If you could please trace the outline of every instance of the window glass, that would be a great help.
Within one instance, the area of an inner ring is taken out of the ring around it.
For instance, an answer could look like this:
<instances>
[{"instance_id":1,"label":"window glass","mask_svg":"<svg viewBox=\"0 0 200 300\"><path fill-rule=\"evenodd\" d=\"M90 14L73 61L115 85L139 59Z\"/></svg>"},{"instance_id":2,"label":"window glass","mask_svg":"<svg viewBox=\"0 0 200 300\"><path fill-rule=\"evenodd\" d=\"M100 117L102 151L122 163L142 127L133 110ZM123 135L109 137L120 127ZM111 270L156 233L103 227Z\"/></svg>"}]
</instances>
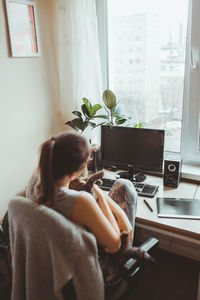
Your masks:
<instances>
[{"instance_id":1,"label":"window glass","mask_svg":"<svg viewBox=\"0 0 200 300\"><path fill-rule=\"evenodd\" d=\"M128 0L108 0L108 31L109 63L109 88L114 91L118 98L120 107L122 112L131 116L130 125L131 126L144 121L144 127L151 128L158 128L166 130L166 137L165 150L180 152L180 147L184 77L188 6L188 0L142 0L138 1Z\"/></svg>"}]
</instances>

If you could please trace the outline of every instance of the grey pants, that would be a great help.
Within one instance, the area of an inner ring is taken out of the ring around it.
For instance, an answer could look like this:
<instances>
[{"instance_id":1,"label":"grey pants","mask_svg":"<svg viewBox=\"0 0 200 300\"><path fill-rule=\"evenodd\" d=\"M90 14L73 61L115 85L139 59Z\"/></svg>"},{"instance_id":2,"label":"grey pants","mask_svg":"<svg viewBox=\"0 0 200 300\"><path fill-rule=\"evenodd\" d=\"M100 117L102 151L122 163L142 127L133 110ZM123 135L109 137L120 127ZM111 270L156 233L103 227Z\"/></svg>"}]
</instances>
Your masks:
<instances>
[{"instance_id":1,"label":"grey pants","mask_svg":"<svg viewBox=\"0 0 200 300\"><path fill-rule=\"evenodd\" d=\"M112 188L109 193L109 196L123 209L132 225L133 229L133 234L134 236L135 219L137 206L137 202L138 196L136 191L133 185L129 180L125 179L118 179L114 184ZM102 270L104 278L105 285L110 285L115 284L121 280L120 273L119 275L118 269L118 265L114 264L114 260L112 258L113 254L110 254L103 249L104 248L99 247L99 260ZM129 246L132 246L133 236L131 241Z\"/></svg>"}]
</instances>

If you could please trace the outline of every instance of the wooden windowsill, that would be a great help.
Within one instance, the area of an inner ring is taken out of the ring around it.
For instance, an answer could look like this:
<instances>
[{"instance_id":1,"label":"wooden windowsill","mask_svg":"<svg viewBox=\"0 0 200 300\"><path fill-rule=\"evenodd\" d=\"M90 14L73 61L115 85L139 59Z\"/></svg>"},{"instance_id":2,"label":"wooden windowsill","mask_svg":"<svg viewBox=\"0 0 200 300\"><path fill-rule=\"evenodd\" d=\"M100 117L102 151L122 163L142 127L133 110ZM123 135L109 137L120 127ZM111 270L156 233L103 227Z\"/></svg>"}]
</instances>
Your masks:
<instances>
[{"instance_id":1,"label":"wooden windowsill","mask_svg":"<svg viewBox=\"0 0 200 300\"><path fill-rule=\"evenodd\" d=\"M178 234L182 238L190 238L200 242L200 220L181 219L169 218L159 218L157 215L156 197L170 197L174 198L176 197L200 199L200 185L196 182L188 182L188 180L182 180L177 189L163 186L163 177L157 176L147 175L147 179L144 181L150 184L157 185L160 187L157 193L154 198L144 198L150 204L153 209L153 213L145 206L143 201L144 197L138 197L137 211L136 218L136 223L151 227L157 229L163 230L167 234ZM116 173L109 171L105 170L105 177L114 178L116 177Z\"/></svg>"}]
</instances>

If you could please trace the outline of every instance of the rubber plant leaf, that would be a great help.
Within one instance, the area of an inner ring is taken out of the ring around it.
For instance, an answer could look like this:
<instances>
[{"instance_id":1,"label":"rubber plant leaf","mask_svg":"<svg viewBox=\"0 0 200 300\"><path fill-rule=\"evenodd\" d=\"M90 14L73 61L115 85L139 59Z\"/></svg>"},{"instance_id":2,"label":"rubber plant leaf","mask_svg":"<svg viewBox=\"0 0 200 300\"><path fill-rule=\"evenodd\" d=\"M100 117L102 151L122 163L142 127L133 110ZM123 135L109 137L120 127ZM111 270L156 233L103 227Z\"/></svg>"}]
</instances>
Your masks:
<instances>
[{"instance_id":1,"label":"rubber plant leaf","mask_svg":"<svg viewBox=\"0 0 200 300\"><path fill-rule=\"evenodd\" d=\"M120 117L115 119L115 123L118 125L124 124L127 120L126 118L122 118Z\"/></svg>"},{"instance_id":2,"label":"rubber plant leaf","mask_svg":"<svg viewBox=\"0 0 200 300\"><path fill-rule=\"evenodd\" d=\"M89 121L88 124L90 126L93 128L95 128L97 124L93 122Z\"/></svg>"},{"instance_id":3,"label":"rubber plant leaf","mask_svg":"<svg viewBox=\"0 0 200 300\"><path fill-rule=\"evenodd\" d=\"M142 123L135 124L134 127L135 128L143 128L144 126L144 122L140 122Z\"/></svg>"},{"instance_id":4,"label":"rubber plant leaf","mask_svg":"<svg viewBox=\"0 0 200 300\"><path fill-rule=\"evenodd\" d=\"M104 124L104 125L109 126L113 126L113 125L110 121L105 123Z\"/></svg>"},{"instance_id":5,"label":"rubber plant leaf","mask_svg":"<svg viewBox=\"0 0 200 300\"><path fill-rule=\"evenodd\" d=\"M90 113L87 108L85 104L82 104L81 108L83 113L85 116L85 117L90 118L90 116L91 118Z\"/></svg>"},{"instance_id":6,"label":"rubber plant leaf","mask_svg":"<svg viewBox=\"0 0 200 300\"><path fill-rule=\"evenodd\" d=\"M65 123L65 124L70 126L71 127L76 130L80 129L80 124L83 123L81 119L80 118L76 118L72 120Z\"/></svg>"},{"instance_id":7,"label":"rubber plant leaf","mask_svg":"<svg viewBox=\"0 0 200 300\"><path fill-rule=\"evenodd\" d=\"M102 108L103 107L99 104L94 104L96 105L92 106L91 111L91 116L94 116L98 110Z\"/></svg>"},{"instance_id":8,"label":"rubber plant leaf","mask_svg":"<svg viewBox=\"0 0 200 300\"><path fill-rule=\"evenodd\" d=\"M82 118L82 113L78 111L73 111L72 113L77 116L77 117Z\"/></svg>"},{"instance_id":9,"label":"rubber plant leaf","mask_svg":"<svg viewBox=\"0 0 200 300\"><path fill-rule=\"evenodd\" d=\"M88 121L84 121L81 126L82 133L88 126Z\"/></svg>"},{"instance_id":10,"label":"rubber plant leaf","mask_svg":"<svg viewBox=\"0 0 200 300\"><path fill-rule=\"evenodd\" d=\"M97 118L108 119L108 116L106 115L96 115L91 118Z\"/></svg>"},{"instance_id":11,"label":"rubber plant leaf","mask_svg":"<svg viewBox=\"0 0 200 300\"><path fill-rule=\"evenodd\" d=\"M105 104L105 106L109 109L113 109L116 105L117 102L115 94L110 90L108 89L104 91L103 96L103 100Z\"/></svg>"},{"instance_id":12,"label":"rubber plant leaf","mask_svg":"<svg viewBox=\"0 0 200 300\"><path fill-rule=\"evenodd\" d=\"M82 99L88 111L88 114L91 118L91 113L92 107L91 102L86 98L84 98Z\"/></svg>"},{"instance_id":13,"label":"rubber plant leaf","mask_svg":"<svg viewBox=\"0 0 200 300\"><path fill-rule=\"evenodd\" d=\"M98 124L95 124L97 125L93 127L93 129L99 126L107 124L105 123L107 122L102 122Z\"/></svg>"},{"instance_id":14,"label":"rubber plant leaf","mask_svg":"<svg viewBox=\"0 0 200 300\"><path fill-rule=\"evenodd\" d=\"M83 132L87 126L88 124L88 122L84 121L83 123L83 120L79 118L76 118L72 120L65 123L65 124L70 126L71 127L76 130L81 130Z\"/></svg>"}]
</instances>

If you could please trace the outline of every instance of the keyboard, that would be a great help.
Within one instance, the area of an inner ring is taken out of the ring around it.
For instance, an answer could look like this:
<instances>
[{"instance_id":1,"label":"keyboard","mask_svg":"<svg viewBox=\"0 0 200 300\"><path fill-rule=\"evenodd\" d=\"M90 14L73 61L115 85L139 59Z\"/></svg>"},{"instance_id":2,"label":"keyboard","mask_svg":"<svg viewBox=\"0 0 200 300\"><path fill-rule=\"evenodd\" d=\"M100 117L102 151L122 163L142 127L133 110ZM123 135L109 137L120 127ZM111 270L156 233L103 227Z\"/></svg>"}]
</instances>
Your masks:
<instances>
[{"instance_id":1,"label":"keyboard","mask_svg":"<svg viewBox=\"0 0 200 300\"><path fill-rule=\"evenodd\" d=\"M138 196L141 196L153 198L158 190L159 186L152 185L143 183L132 182L138 194ZM100 186L103 190L110 191L111 188L116 180L114 179L105 178L101 178L102 182L102 184Z\"/></svg>"}]
</instances>

